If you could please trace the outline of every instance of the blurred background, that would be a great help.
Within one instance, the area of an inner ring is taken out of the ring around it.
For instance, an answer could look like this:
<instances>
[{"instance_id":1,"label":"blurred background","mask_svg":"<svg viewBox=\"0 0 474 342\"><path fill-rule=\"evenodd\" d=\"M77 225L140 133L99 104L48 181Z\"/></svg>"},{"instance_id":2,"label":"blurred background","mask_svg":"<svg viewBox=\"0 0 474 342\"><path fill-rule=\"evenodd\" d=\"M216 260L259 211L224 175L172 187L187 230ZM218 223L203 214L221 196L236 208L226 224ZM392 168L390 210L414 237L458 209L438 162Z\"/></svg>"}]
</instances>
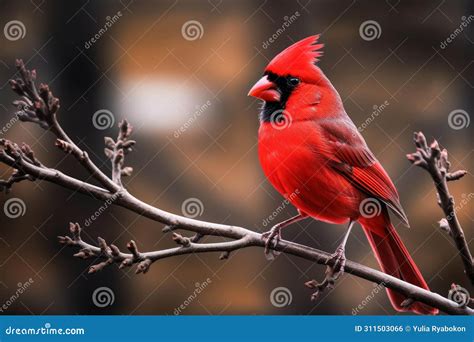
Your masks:
<instances>
[{"instance_id":1,"label":"blurred background","mask_svg":"<svg viewBox=\"0 0 474 342\"><path fill-rule=\"evenodd\" d=\"M29 68L37 69L39 82L48 83L61 102L60 121L65 129L106 173L111 169L103 153L103 136L115 136L118 122L126 117L135 128L136 147L126 162L136 170L125 182L128 190L141 199L170 212L189 215L183 203L197 202L197 219L239 225L261 232L296 213L265 180L259 165L256 145L260 102L245 96L271 58L288 45L309 35L320 33L325 47L320 66L339 91L347 111L396 184L413 229L406 229L397 222L398 230L433 290L446 296L451 283L456 282L474 294L464 276L462 265L450 238L438 228L437 221L442 217L429 174L411 166L404 155L413 151L412 134L419 129L448 148L453 168L473 171L470 115L474 112L473 83L474 6L472 1L279 1L154 1L134 0L112 1L0 1L0 108L1 138L30 143L43 163L86 180L88 176L71 157L67 158L54 147L54 138L35 125L16 121L12 101L16 99L7 82L15 75L14 60L22 57ZM245 249L232 254L228 260L218 260L218 254L181 256L156 262L146 275L134 275L134 269L118 270L115 264L92 276L86 273L92 262L71 257L75 250L58 245L56 236L67 234L69 221L84 223L105 204L45 182L17 184L9 195L0 194L0 205L4 210L9 199L18 198L25 204L17 218L0 211L0 302L3 314L304 314L351 314L361 304L358 314L394 314L384 291L367 281L345 274L332 291L313 303L304 282L324 277L324 267L283 254L271 263L265 259L262 249ZM162 234L161 225L117 207L109 207L84 231L84 239L94 242L98 235L122 248L133 238L143 251L174 246L169 235ZM284 230L284 238L331 252L337 247L345 228L307 220ZM449 186L459 205L457 211L469 242L473 240L472 172ZM357 228L348 243L347 257L370 267L378 267L362 231ZM95 290L108 287L105 306L97 303ZM11 171L0 165L0 177L5 179ZM283 301L275 301L275 293L280 293ZM205 282L205 289L194 295Z\"/></svg>"}]
</instances>

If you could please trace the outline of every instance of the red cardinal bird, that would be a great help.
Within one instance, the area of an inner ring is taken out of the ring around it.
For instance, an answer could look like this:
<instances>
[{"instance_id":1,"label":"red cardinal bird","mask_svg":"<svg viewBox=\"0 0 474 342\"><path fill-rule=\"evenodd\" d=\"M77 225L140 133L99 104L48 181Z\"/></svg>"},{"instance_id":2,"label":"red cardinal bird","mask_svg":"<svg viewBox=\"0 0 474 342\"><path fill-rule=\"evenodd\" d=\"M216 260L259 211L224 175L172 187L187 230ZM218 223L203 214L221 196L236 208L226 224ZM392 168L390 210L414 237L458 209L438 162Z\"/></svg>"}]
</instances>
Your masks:
<instances>
[{"instance_id":1,"label":"red cardinal bird","mask_svg":"<svg viewBox=\"0 0 474 342\"><path fill-rule=\"evenodd\" d=\"M250 90L249 95L263 100L264 104L260 114L259 143L259 157L264 173L273 186L298 209L298 215L276 225L263 235L267 243L266 253L272 240L278 241L281 237L281 228L308 217L335 224L348 223L348 229L341 244L332 256L341 273L345 262L345 245L351 229L356 220L361 224L382 270L391 275L425 289L430 290L420 272L390 221L388 209L392 210L408 227L408 221L399 200L397 190L388 175L372 153L361 135L345 111L339 94L316 63L322 54L323 44L318 44L319 34L297 42L276 56L267 66L263 76ZM438 310L416 301L407 307L401 305L408 297L387 288L388 295L393 306L398 311L410 311L422 314L437 314Z\"/></svg>"}]
</instances>

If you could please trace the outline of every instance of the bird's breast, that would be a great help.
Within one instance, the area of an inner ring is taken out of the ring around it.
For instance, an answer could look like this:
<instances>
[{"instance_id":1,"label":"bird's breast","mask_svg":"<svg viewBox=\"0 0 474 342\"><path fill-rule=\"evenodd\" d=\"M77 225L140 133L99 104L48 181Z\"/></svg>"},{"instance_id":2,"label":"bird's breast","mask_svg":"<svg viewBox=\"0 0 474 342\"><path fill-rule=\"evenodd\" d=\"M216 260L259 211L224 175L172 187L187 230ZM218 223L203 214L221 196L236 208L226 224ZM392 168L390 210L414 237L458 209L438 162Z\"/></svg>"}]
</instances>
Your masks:
<instances>
[{"instance_id":1,"label":"bird's breast","mask_svg":"<svg viewBox=\"0 0 474 342\"><path fill-rule=\"evenodd\" d=\"M336 223L341 223L358 214L358 205L359 197L358 193L348 181L330 166L330 159L325 142L321 140L317 125L309 120L303 122L293 122L290 126L279 129L269 123L262 123L259 130L259 158L264 173L272 185L286 198L300 210L318 219Z\"/></svg>"}]
</instances>

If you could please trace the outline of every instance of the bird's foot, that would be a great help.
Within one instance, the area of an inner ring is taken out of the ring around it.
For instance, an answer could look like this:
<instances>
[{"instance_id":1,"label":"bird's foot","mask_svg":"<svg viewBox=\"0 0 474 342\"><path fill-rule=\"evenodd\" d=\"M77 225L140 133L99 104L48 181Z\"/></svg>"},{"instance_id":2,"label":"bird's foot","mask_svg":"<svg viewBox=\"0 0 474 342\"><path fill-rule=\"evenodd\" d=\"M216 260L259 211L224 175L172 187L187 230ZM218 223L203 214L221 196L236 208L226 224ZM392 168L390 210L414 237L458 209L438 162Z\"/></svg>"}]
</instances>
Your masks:
<instances>
[{"instance_id":1,"label":"bird's foot","mask_svg":"<svg viewBox=\"0 0 474 342\"><path fill-rule=\"evenodd\" d=\"M343 246L339 246L336 250L327 261L327 266L324 280L321 282L317 282L316 280L312 280L305 283L305 286L311 289L317 289L311 296L311 300L316 300L322 292L323 292L327 289L329 290L333 288L335 283L340 276L344 273L344 269L346 261L345 252Z\"/></svg>"},{"instance_id":2,"label":"bird's foot","mask_svg":"<svg viewBox=\"0 0 474 342\"><path fill-rule=\"evenodd\" d=\"M344 272L346 262L345 249L341 244L331 256L330 258L326 264L331 264L332 262L332 265L328 265L328 266L332 271L332 276L337 280Z\"/></svg>"},{"instance_id":3,"label":"bird's foot","mask_svg":"<svg viewBox=\"0 0 474 342\"><path fill-rule=\"evenodd\" d=\"M281 253L279 252L271 249L272 243L275 247L281 239L281 231L282 227L278 224L274 226L268 231L263 233L262 234L262 238L265 242L265 250L264 252L267 259L272 260Z\"/></svg>"}]
</instances>

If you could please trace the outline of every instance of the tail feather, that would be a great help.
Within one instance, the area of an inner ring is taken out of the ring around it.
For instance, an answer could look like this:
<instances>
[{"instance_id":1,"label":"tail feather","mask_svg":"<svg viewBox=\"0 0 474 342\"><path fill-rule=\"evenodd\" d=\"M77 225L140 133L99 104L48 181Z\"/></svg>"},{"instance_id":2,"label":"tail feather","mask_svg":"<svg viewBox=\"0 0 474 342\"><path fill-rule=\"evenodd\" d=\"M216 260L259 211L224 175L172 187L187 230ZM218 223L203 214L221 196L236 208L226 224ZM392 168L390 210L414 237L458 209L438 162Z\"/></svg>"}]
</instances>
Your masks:
<instances>
[{"instance_id":1,"label":"tail feather","mask_svg":"<svg viewBox=\"0 0 474 342\"><path fill-rule=\"evenodd\" d=\"M364 231L375 254L377 261L384 272L412 284L428 290L429 288L421 273L409 253L395 229L391 223L386 208L381 215L373 218L361 218L359 221L363 227ZM414 303L408 307L402 307L401 304L408 298L406 296L388 288L387 293L393 307L398 311L411 311L420 314L429 314L434 315L438 314L438 309L426 305L419 302Z\"/></svg>"}]
</instances>

